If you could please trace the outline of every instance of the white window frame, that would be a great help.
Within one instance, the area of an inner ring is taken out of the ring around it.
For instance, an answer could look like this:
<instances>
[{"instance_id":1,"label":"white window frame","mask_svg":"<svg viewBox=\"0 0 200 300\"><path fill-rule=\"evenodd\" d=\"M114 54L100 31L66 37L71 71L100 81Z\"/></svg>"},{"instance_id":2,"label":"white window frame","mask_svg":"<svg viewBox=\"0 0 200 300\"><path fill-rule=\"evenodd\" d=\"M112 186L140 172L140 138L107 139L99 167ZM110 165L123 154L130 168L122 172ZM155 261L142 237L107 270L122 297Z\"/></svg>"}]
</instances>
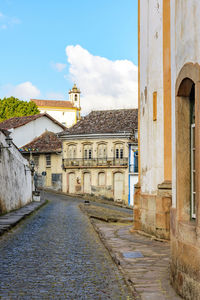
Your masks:
<instances>
[{"instance_id":1,"label":"white window frame","mask_svg":"<svg viewBox=\"0 0 200 300\"><path fill-rule=\"evenodd\" d=\"M194 127L195 129L195 124L191 124L191 215L192 219L196 219L196 205L195 207L196 193L194 183L194 181L196 173L194 162L195 149L195 145L194 142L195 138L194 136L195 132Z\"/></svg>"}]
</instances>

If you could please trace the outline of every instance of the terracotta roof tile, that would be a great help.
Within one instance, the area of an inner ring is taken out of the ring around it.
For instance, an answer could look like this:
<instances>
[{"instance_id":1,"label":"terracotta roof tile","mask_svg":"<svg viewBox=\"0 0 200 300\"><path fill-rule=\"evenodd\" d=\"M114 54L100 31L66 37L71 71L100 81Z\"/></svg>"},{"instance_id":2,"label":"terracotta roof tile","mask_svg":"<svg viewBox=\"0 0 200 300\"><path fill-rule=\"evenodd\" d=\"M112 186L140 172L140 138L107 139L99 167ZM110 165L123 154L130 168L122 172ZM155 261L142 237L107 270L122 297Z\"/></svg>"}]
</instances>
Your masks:
<instances>
[{"instance_id":1,"label":"terracotta roof tile","mask_svg":"<svg viewBox=\"0 0 200 300\"><path fill-rule=\"evenodd\" d=\"M2 122L0 122L0 129L4 129L8 130L12 128L17 128L24 125L41 117L45 116L50 119L55 123L61 127L61 128L65 129L66 127L62 124L60 123L52 117L46 113L42 113L44 114L38 114L29 116L15 117L9 119Z\"/></svg>"},{"instance_id":2,"label":"terracotta roof tile","mask_svg":"<svg viewBox=\"0 0 200 300\"><path fill-rule=\"evenodd\" d=\"M57 138L56 134L52 132L46 131L40 136L36 138L31 142L27 144L20 148L20 151L24 153L28 152L39 153L44 153L61 152L62 145L61 141Z\"/></svg>"},{"instance_id":3,"label":"terracotta roof tile","mask_svg":"<svg viewBox=\"0 0 200 300\"><path fill-rule=\"evenodd\" d=\"M97 111L93 111L70 128L64 131L59 134L60 136L65 135L91 134L110 133L116 133L131 132L138 127L138 109L121 109L119 110L111 110Z\"/></svg>"},{"instance_id":4,"label":"terracotta roof tile","mask_svg":"<svg viewBox=\"0 0 200 300\"><path fill-rule=\"evenodd\" d=\"M35 99L31 99L31 101L32 101L38 106L56 107L65 108L74 108L73 104L69 101L53 100L45 100Z\"/></svg>"}]
</instances>

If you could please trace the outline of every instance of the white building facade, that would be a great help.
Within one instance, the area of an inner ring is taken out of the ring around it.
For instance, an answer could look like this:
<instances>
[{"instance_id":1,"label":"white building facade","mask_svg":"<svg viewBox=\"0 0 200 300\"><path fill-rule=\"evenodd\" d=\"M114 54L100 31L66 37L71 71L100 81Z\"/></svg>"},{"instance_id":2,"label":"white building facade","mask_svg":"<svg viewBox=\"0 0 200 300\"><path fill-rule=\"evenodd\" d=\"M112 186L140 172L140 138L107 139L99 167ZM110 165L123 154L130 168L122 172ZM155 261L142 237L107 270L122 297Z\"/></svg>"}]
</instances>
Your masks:
<instances>
[{"instance_id":1,"label":"white building facade","mask_svg":"<svg viewBox=\"0 0 200 300\"><path fill-rule=\"evenodd\" d=\"M4 131L0 130L0 214L8 212L21 207L27 204L32 201L32 183L31 172L27 161L21 154L12 142L10 148L6 140L7 136L5 135Z\"/></svg>"},{"instance_id":2,"label":"white building facade","mask_svg":"<svg viewBox=\"0 0 200 300\"><path fill-rule=\"evenodd\" d=\"M81 92L80 91L77 87L75 83L73 87L69 92L69 100L67 101L55 100L47 100L31 99L38 107L41 113L47 113L55 119L66 127L70 127L76 124L80 117L81 106L80 105L80 96Z\"/></svg>"},{"instance_id":3,"label":"white building facade","mask_svg":"<svg viewBox=\"0 0 200 300\"><path fill-rule=\"evenodd\" d=\"M8 130L12 133L10 135L14 142L16 146L20 148L34 140L34 139L38 137L46 131L50 131L56 133L60 132L67 128L64 126L47 114L39 114L37 115L24 117L20 117L12 118L3 122L0 123L0 128Z\"/></svg>"}]
</instances>

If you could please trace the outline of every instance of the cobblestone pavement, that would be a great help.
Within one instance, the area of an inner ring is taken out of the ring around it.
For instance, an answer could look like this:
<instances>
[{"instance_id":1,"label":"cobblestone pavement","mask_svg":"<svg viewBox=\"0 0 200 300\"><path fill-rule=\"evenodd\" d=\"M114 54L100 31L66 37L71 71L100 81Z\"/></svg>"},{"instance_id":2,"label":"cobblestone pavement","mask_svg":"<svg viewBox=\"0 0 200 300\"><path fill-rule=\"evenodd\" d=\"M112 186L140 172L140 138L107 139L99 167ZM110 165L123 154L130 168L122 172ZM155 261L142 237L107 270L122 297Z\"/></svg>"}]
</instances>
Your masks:
<instances>
[{"instance_id":1,"label":"cobblestone pavement","mask_svg":"<svg viewBox=\"0 0 200 300\"><path fill-rule=\"evenodd\" d=\"M104 243L109 250L113 258L122 270L127 281L131 282L136 292L135 299L150 300L177 300L182 299L176 293L170 284L169 276L169 268L170 250L169 243L152 240L151 238L140 235L136 233L130 233L131 226L115 223L108 223L96 221L92 221L95 227Z\"/></svg>"},{"instance_id":2,"label":"cobblestone pavement","mask_svg":"<svg viewBox=\"0 0 200 300\"><path fill-rule=\"evenodd\" d=\"M9 232L3 235L0 239L0 299L94 299L133 299L130 290L125 284L121 274L95 232L87 217L81 212L78 206L80 202L68 197L67 201L59 195L48 195L49 203Z\"/></svg>"}]
</instances>

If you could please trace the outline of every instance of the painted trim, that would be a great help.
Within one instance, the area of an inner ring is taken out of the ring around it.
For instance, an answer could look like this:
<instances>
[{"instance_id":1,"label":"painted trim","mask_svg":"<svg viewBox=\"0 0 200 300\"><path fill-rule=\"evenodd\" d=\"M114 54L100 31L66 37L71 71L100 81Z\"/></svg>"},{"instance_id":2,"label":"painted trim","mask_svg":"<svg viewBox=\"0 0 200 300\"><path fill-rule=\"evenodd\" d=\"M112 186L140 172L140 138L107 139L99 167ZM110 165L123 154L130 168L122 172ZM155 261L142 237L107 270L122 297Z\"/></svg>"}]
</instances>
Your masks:
<instances>
[{"instance_id":1,"label":"painted trim","mask_svg":"<svg viewBox=\"0 0 200 300\"><path fill-rule=\"evenodd\" d=\"M140 0L138 0L138 174L138 182L140 182Z\"/></svg>"},{"instance_id":2,"label":"painted trim","mask_svg":"<svg viewBox=\"0 0 200 300\"><path fill-rule=\"evenodd\" d=\"M98 139L115 138L124 138L128 139L131 135L131 133L111 133L105 134L107 133L93 134L79 134L65 135L65 133L60 133L62 134L57 134L60 139L66 139L64 140L75 139L79 140L82 139ZM120 141L120 143L125 143L122 141Z\"/></svg>"},{"instance_id":3,"label":"painted trim","mask_svg":"<svg viewBox=\"0 0 200 300\"><path fill-rule=\"evenodd\" d=\"M64 110L69 111L67 110L77 111L77 108L72 108L58 107L43 106L38 106L37 105L38 109L47 110L53 110L62 111Z\"/></svg>"},{"instance_id":4,"label":"painted trim","mask_svg":"<svg viewBox=\"0 0 200 300\"><path fill-rule=\"evenodd\" d=\"M128 178L129 191L128 198L128 204L130 207L130 175L129 173Z\"/></svg>"},{"instance_id":5,"label":"painted trim","mask_svg":"<svg viewBox=\"0 0 200 300\"><path fill-rule=\"evenodd\" d=\"M163 98L164 104L163 102L164 108L164 181L172 181L172 135L171 130L172 132L172 121L171 114L172 116L171 107L171 38L170 33L171 35L170 20L170 0L164 0L163 3Z\"/></svg>"}]
</instances>

